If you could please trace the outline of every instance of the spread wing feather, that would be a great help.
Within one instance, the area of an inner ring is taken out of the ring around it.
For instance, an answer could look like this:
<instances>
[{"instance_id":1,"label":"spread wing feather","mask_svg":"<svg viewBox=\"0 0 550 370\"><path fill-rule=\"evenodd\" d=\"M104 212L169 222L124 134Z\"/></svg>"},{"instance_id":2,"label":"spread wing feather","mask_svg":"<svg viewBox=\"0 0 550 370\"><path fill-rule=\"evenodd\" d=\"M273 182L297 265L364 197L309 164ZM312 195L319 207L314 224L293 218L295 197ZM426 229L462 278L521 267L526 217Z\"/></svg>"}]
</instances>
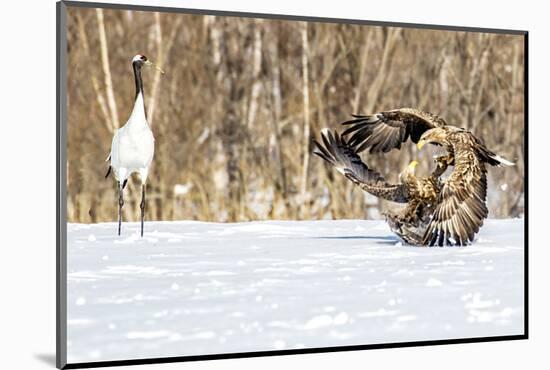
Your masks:
<instances>
[{"instance_id":1,"label":"spread wing feather","mask_svg":"<svg viewBox=\"0 0 550 370\"><path fill-rule=\"evenodd\" d=\"M370 148L370 153L382 152L386 153L393 149L400 149L402 143L406 142L409 138L416 144L424 132L432 128L445 126L446 124L443 119L433 114L412 108L402 108L393 110L381 112L366 116L360 116L354 115L354 119L342 123L342 125L349 126L342 134L344 137L351 134L348 143L356 149L354 150L358 153Z\"/></svg>"},{"instance_id":2,"label":"spread wing feather","mask_svg":"<svg viewBox=\"0 0 550 370\"><path fill-rule=\"evenodd\" d=\"M487 189L487 178L485 166L478 156L473 145L461 144L455 151L455 168L445 183L439 196L438 204L424 235L423 243L429 245L465 245L473 241L475 235L479 230L488 214L486 203Z\"/></svg>"},{"instance_id":3,"label":"spread wing feather","mask_svg":"<svg viewBox=\"0 0 550 370\"><path fill-rule=\"evenodd\" d=\"M382 198L388 200L401 203L406 203L409 197L408 190L406 186L402 184L389 184L385 180L379 173L371 169L365 164L347 141L335 132L334 134L328 130L323 130L321 134L321 143L315 140L314 143L317 149L313 153L324 159L347 178L366 191L374 195Z\"/></svg>"}]
</instances>

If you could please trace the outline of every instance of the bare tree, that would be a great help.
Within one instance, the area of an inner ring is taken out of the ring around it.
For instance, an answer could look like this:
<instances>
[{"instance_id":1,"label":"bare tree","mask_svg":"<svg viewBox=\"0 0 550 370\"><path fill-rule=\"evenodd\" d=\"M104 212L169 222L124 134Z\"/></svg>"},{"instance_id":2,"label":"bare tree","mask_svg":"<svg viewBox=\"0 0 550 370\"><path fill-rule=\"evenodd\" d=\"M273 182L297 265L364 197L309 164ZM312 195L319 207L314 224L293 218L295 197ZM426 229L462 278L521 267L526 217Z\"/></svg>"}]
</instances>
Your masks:
<instances>
[{"instance_id":1,"label":"bare tree","mask_svg":"<svg viewBox=\"0 0 550 370\"><path fill-rule=\"evenodd\" d=\"M308 66L309 52L308 29L308 22L300 22L300 29L302 44L302 85L303 107L303 118L304 122L303 129L303 137L302 150L303 156L300 193L301 195L301 206L306 199L308 175L308 171L310 155L310 126L309 93L309 73Z\"/></svg>"},{"instance_id":2,"label":"bare tree","mask_svg":"<svg viewBox=\"0 0 550 370\"><path fill-rule=\"evenodd\" d=\"M119 122L116 101L114 95L109 59L109 49L107 43L107 39L105 31L103 9L97 7L96 11L98 24L98 30L101 48L101 60L104 73L104 80L107 99L110 115L110 120L112 131L119 126Z\"/></svg>"}]
</instances>

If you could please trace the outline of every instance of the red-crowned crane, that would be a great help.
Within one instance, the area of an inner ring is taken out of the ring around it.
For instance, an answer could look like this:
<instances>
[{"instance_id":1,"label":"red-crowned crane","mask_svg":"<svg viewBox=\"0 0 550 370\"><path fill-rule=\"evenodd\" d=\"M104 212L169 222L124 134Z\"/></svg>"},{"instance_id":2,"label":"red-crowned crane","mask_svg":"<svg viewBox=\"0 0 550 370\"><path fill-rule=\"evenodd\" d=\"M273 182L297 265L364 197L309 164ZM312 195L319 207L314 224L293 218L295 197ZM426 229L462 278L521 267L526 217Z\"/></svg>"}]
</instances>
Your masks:
<instances>
[{"instance_id":1,"label":"red-crowned crane","mask_svg":"<svg viewBox=\"0 0 550 370\"><path fill-rule=\"evenodd\" d=\"M153 67L162 73L165 73L162 69L150 61L143 55L138 54L132 60L136 91L134 106L129 118L125 125L120 128L116 131L112 140L111 151L107 161L110 161L110 167L105 177L107 177L112 170L118 183L119 191L118 228L118 235L121 235L122 209L124 202L123 191L129 178L133 173L138 172L140 176L142 187L142 194L140 206L141 212L141 235L143 238L145 203L146 181L154 153L154 137L147 120L144 102L144 96L141 70L143 66L148 66Z\"/></svg>"}]
</instances>

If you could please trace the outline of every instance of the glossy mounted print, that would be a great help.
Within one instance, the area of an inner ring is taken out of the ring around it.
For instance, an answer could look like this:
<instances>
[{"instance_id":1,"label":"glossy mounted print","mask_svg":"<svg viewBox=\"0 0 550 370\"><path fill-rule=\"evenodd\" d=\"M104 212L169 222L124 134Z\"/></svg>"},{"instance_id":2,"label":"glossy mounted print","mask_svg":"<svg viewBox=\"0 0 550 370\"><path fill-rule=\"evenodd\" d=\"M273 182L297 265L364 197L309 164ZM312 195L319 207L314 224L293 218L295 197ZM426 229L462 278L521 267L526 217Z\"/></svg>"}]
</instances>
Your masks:
<instances>
[{"instance_id":1,"label":"glossy mounted print","mask_svg":"<svg viewBox=\"0 0 550 370\"><path fill-rule=\"evenodd\" d=\"M450 27L91 3L61 2L58 6L58 367L68 368L439 344L527 338L527 31Z\"/></svg>"}]
</instances>

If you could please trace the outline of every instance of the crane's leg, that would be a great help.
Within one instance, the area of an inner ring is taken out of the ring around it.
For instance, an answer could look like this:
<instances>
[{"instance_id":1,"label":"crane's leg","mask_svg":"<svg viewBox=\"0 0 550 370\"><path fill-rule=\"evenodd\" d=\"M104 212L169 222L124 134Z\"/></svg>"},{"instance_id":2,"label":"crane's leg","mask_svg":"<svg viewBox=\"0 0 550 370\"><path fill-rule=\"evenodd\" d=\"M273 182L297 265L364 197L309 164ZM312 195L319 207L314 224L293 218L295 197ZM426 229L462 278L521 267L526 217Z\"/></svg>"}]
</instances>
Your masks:
<instances>
[{"instance_id":1,"label":"crane's leg","mask_svg":"<svg viewBox=\"0 0 550 370\"><path fill-rule=\"evenodd\" d=\"M141 213L141 237L143 237L144 229L145 204L146 182L148 174L148 168L142 168L139 170L142 186L142 196L140 205Z\"/></svg>"},{"instance_id":2,"label":"crane's leg","mask_svg":"<svg viewBox=\"0 0 550 370\"><path fill-rule=\"evenodd\" d=\"M144 223L145 204L145 195L146 185L144 184L142 184L142 196L140 205L141 213L141 237L143 237Z\"/></svg>"},{"instance_id":3,"label":"crane's leg","mask_svg":"<svg viewBox=\"0 0 550 370\"><path fill-rule=\"evenodd\" d=\"M118 234L120 237L121 233L122 211L122 208L124 204L123 195L123 184L119 182L119 198L118 221Z\"/></svg>"}]
</instances>

